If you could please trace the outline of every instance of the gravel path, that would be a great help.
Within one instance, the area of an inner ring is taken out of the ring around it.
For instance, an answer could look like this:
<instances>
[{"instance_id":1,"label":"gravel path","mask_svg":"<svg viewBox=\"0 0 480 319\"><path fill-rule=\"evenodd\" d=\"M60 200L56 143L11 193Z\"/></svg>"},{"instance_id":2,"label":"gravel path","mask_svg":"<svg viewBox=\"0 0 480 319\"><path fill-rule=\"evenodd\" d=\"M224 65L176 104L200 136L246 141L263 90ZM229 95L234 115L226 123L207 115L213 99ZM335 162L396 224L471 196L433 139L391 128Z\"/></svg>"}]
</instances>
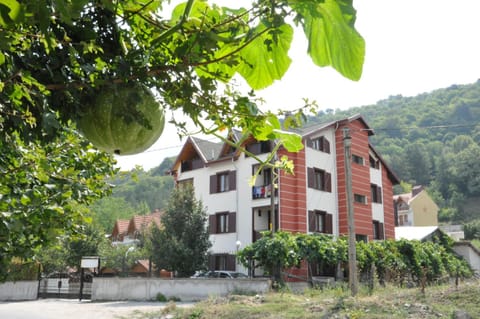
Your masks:
<instances>
[{"instance_id":1,"label":"gravel path","mask_svg":"<svg viewBox=\"0 0 480 319\"><path fill-rule=\"evenodd\" d=\"M33 301L11 302L0 302L0 318L5 319L116 319L133 317L132 314L140 312L149 312L160 311L167 303L151 302L117 301L115 302L97 302L62 299L40 299ZM193 303L176 303L177 307L188 307L193 305Z\"/></svg>"}]
</instances>

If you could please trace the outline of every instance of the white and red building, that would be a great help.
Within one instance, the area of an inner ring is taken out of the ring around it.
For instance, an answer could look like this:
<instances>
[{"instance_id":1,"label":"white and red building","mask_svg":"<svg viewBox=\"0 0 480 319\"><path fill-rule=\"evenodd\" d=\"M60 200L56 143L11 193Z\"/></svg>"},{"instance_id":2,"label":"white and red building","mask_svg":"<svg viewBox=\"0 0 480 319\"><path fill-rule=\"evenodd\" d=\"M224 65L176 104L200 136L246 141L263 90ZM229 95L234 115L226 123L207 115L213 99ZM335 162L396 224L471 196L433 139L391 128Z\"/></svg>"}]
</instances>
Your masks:
<instances>
[{"instance_id":1,"label":"white and red building","mask_svg":"<svg viewBox=\"0 0 480 319\"><path fill-rule=\"evenodd\" d=\"M272 204L271 175L269 169L262 171L258 176L253 187L249 183L259 164L255 159L235 149L227 143L215 143L192 137L188 138L174 164L173 173L178 184L189 183L193 185L197 199L201 200L209 215L210 239L212 243L210 268L245 271L235 260L235 252L258 239L261 231L274 229L286 231L306 233L320 232L339 236L348 234L343 132L344 127L350 128L351 141L353 193L356 237L360 240L395 239L395 223L392 186L400 182L370 143L368 137L374 134L361 115L295 130L302 138L304 148L297 153L290 153L281 147L277 157L287 155L295 164L294 176L281 172L276 183L278 187L274 191L274 200ZM259 142L251 138L244 143L244 147L264 161L272 149L271 142ZM240 140L239 132L233 132L230 136L235 142ZM274 206L275 214L271 213Z\"/></svg>"}]
</instances>

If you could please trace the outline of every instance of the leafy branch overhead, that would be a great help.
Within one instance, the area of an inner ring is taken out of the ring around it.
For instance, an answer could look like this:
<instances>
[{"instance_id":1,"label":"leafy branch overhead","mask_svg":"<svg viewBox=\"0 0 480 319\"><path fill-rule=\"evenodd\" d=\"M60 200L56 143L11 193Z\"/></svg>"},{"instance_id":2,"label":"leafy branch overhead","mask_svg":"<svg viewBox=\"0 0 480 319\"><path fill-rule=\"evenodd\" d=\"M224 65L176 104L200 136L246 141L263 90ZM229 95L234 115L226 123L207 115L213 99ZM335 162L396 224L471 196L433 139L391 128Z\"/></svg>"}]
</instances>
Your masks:
<instances>
[{"instance_id":1,"label":"leafy branch overhead","mask_svg":"<svg viewBox=\"0 0 480 319\"><path fill-rule=\"evenodd\" d=\"M260 1L251 3L250 8L228 8L204 1L190 0L174 7L169 17L164 16L166 1L129 0L125 1L90 0L18 1L0 1L1 72L0 99L2 115L17 114L17 118L6 118L4 125L11 129L37 134L58 124L64 125L67 120L77 120L82 117L98 92L120 83L139 82L158 91L158 99L167 111L181 110L206 132L235 127L260 138L277 139L287 147L298 148L298 144L279 130L270 130L267 123L273 114L259 111L254 94L243 95L235 91L229 83L237 75L242 76L253 90L262 89L281 79L290 66L291 59L288 55L295 24L301 27L308 42L308 53L314 63L320 66L331 66L344 76L353 80L360 79L364 56L364 41L354 28L355 11L350 0ZM133 120L142 125L148 125L148 116L137 115ZM181 132L185 124L182 119L171 118ZM56 121L45 121L45 114L53 114ZM204 123L214 123L207 129Z\"/></svg>"},{"instance_id":2,"label":"leafy branch overhead","mask_svg":"<svg viewBox=\"0 0 480 319\"><path fill-rule=\"evenodd\" d=\"M281 125L280 118L287 113L263 112L253 91L267 87L283 77L291 62L288 52L297 26L304 31L311 60L319 66L331 66L344 76L353 80L360 79L364 56L364 41L354 28L355 11L350 0L258 0L243 8L229 8L205 1L192 0L172 6L165 0L0 0L0 149L0 280L4 279L8 263L16 256L27 259L35 257L35 251L53 241L59 236L78 233L87 216L82 208L110 192L110 185L105 181L115 173L113 157L97 149L123 154L144 150L162 133L164 116L176 125L179 133L187 133L184 119L175 117L182 113L192 120L202 132L219 135L222 130L236 128L258 140L276 140L278 145L294 152L302 147L300 137L285 130L302 120L304 109L314 105L309 103L288 115ZM241 76L253 90L247 94L236 91L234 81ZM291 163L283 157L276 166L291 170Z\"/></svg>"}]
</instances>

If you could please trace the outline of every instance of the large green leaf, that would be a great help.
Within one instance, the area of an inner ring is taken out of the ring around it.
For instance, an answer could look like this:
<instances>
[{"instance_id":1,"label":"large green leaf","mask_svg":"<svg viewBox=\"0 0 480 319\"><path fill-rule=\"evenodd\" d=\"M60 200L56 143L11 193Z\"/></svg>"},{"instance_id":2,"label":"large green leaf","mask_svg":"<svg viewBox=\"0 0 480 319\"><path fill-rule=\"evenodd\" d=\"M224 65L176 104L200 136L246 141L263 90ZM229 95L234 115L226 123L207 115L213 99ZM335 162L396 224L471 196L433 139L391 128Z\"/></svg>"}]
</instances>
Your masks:
<instances>
[{"instance_id":1,"label":"large green leaf","mask_svg":"<svg viewBox=\"0 0 480 319\"><path fill-rule=\"evenodd\" d=\"M309 43L308 52L314 63L321 67L326 66L331 66L344 76L352 80L359 80L361 76L365 52L365 44L364 40L358 32L354 29L353 24L355 17L355 11L352 6L350 1L326 0L320 3L316 1L300 1L292 3L292 7L303 17L303 28Z\"/></svg>"},{"instance_id":2,"label":"large green leaf","mask_svg":"<svg viewBox=\"0 0 480 319\"><path fill-rule=\"evenodd\" d=\"M17 21L22 18L23 14L21 5L16 1L14 0L0 0L0 26L4 27L8 25Z\"/></svg>"},{"instance_id":3,"label":"large green leaf","mask_svg":"<svg viewBox=\"0 0 480 319\"><path fill-rule=\"evenodd\" d=\"M266 25L261 23L256 30L260 35L239 52L242 60L247 62L238 66L238 71L253 89L262 89L270 85L276 80L281 79L290 66L291 60L288 55L288 51L293 37L293 29L289 24L284 24L273 30L268 30Z\"/></svg>"}]
</instances>

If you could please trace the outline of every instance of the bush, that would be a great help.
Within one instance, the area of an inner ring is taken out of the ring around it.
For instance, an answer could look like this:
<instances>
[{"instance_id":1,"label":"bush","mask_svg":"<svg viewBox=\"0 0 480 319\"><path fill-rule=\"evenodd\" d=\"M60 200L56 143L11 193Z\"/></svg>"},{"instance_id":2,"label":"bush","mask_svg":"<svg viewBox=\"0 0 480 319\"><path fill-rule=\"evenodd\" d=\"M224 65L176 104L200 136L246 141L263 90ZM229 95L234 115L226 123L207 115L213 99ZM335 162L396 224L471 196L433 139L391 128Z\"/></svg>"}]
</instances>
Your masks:
<instances>
[{"instance_id":1,"label":"bush","mask_svg":"<svg viewBox=\"0 0 480 319\"><path fill-rule=\"evenodd\" d=\"M168 301L166 296L161 293L157 293L155 300L159 302L166 302Z\"/></svg>"}]
</instances>

